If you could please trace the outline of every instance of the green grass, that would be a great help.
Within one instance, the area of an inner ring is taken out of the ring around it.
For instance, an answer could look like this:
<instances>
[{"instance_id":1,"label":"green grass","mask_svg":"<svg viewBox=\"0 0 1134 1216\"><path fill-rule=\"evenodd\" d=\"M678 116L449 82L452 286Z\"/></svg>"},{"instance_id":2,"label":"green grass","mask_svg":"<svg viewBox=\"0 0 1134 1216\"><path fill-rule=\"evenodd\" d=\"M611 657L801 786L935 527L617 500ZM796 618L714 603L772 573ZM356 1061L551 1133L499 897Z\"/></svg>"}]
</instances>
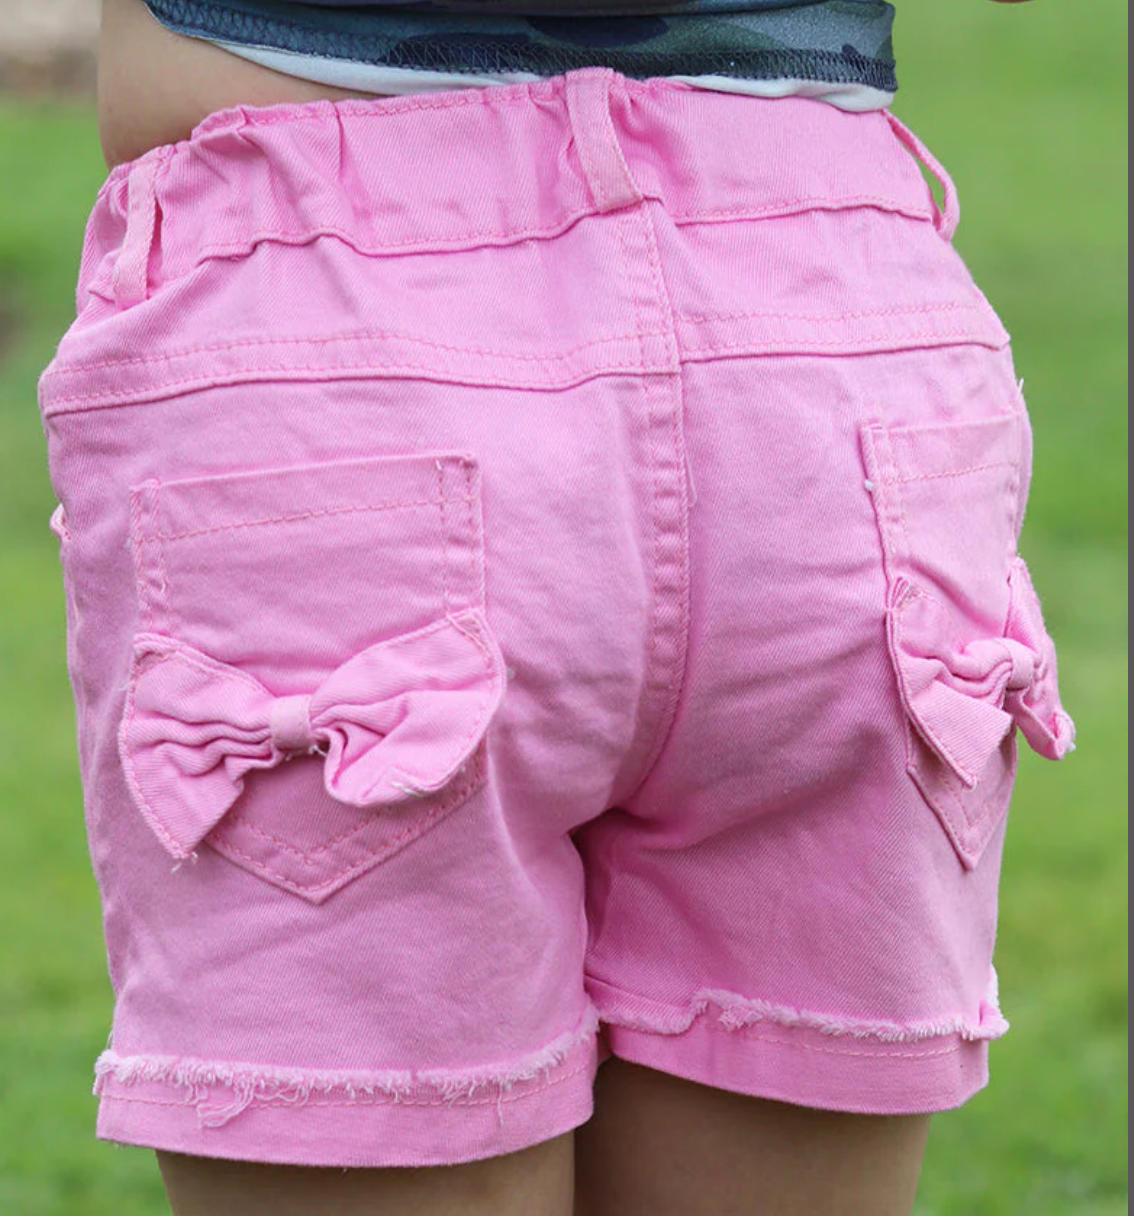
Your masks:
<instances>
[{"instance_id":1,"label":"green grass","mask_svg":"<svg viewBox=\"0 0 1134 1216\"><path fill-rule=\"evenodd\" d=\"M960 1111L936 1118L917 1216L1115 1216L1126 1211L1126 732L1125 7L1120 0L1095 0L1091 5L995 5L976 0L898 0L902 95L897 110L953 170L965 209L957 244L1011 331L1036 430L1036 474L1024 543L1060 653L1063 694L1079 725L1079 751L1060 767L1025 756L1006 854L998 967L1012 1032L992 1049L992 1085ZM102 177L93 120L85 110L5 105L0 110L0 308L21 318L16 338L0 354L0 680L0 941L0 1213L16 1216L159 1216L166 1208L151 1155L94 1141L91 1064L106 1039L110 1007L95 886L87 862L62 640L62 600L55 546L45 524L53 504L35 401L35 381L68 323L83 223Z\"/></svg>"},{"instance_id":2,"label":"green grass","mask_svg":"<svg viewBox=\"0 0 1134 1216\"><path fill-rule=\"evenodd\" d=\"M1023 376L1036 436L1035 476L1023 546L1044 599L1047 622L1060 647L1061 687L1079 728L1078 751L1068 763L1053 767L1025 752L1006 851L997 962L1011 1033L992 1050L992 1085L962 1110L936 1119L919 1197L918 1216L1116 1216L1127 1211L1126 769L1126 6L1115 0L1084 5L1001 6L969 0L899 0L898 56L903 88L896 111L918 131L955 177L964 209L957 245L1012 333L1017 370Z\"/></svg>"},{"instance_id":3,"label":"green grass","mask_svg":"<svg viewBox=\"0 0 1134 1216\"><path fill-rule=\"evenodd\" d=\"M5 944L0 974L0 1214L19 1216L156 1216L168 1210L151 1154L105 1146L93 1138L92 1062L107 1041L111 996L105 969L98 896L88 862L75 752L74 719L62 650L63 604L56 545L45 524L53 504L36 404L36 380L73 315L73 293L84 223L103 175L93 115L85 108L29 107L0 104L0 300L0 317L17 318L16 333L0 340L0 687L0 937Z\"/></svg>"}]
</instances>

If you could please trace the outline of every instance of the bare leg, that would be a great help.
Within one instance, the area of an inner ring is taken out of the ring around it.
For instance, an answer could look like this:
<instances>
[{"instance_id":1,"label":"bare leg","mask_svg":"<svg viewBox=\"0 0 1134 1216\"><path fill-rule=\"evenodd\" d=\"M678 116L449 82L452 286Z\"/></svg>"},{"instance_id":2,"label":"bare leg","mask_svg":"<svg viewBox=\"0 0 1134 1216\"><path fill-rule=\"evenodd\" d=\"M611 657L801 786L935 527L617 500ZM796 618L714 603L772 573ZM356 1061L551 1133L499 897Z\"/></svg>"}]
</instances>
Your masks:
<instances>
[{"instance_id":1,"label":"bare leg","mask_svg":"<svg viewBox=\"0 0 1134 1216\"><path fill-rule=\"evenodd\" d=\"M266 1165L163 1153L157 1158L175 1216L446 1216L572 1216L573 1133L551 1141L506 1156L455 1166L429 1168L343 1169Z\"/></svg>"},{"instance_id":2,"label":"bare leg","mask_svg":"<svg viewBox=\"0 0 1134 1216\"><path fill-rule=\"evenodd\" d=\"M589 1123L576 1131L576 1216L908 1216L912 1209L929 1128L929 1116L883 1117L824 1112L719 1091L614 1058L600 1068L596 1084L596 1114Z\"/></svg>"}]
</instances>

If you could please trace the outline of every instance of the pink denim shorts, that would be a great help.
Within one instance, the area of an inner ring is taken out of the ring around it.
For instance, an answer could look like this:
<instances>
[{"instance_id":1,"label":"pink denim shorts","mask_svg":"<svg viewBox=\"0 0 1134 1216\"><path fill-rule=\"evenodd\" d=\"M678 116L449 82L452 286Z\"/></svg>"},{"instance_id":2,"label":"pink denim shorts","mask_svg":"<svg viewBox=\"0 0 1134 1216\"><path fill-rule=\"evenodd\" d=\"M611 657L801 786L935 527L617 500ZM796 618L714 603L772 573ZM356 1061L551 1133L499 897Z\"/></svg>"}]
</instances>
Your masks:
<instances>
[{"instance_id":1,"label":"pink denim shorts","mask_svg":"<svg viewBox=\"0 0 1134 1216\"><path fill-rule=\"evenodd\" d=\"M334 1166L427 1165L491 1157L548 1139L588 1120L596 1067L608 1054L722 1089L837 1111L896 1114L950 1109L986 1084L988 1042L1005 1032L992 968L998 877L1019 735L1051 759L1070 749L1073 729L1057 698L1055 654L1016 543L1029 484L1030 430L1003 328L950 244L957 206L949 179L939 208L913 155L937 166L890 114L847 114L813 100L763 100L589 68L533 83L394 98L227 111L109 176L88 227L75 321L41 383L68 603L68 641L88 823L116 998L111 1045L96 1065L101 1137L209 1157Z\"/></svg>"}]
</instances>

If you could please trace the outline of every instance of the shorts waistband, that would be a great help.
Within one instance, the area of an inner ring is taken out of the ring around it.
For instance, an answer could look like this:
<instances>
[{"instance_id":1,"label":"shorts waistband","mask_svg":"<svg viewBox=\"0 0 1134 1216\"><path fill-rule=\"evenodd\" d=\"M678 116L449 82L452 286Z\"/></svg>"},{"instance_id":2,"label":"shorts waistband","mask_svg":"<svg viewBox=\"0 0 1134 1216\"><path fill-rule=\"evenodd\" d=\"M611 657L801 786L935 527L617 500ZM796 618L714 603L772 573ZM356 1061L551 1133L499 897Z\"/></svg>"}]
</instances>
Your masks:
<instances>
[{"instance_id":1,"label":"shorts waistband","mask_svg":"<svg viewBox=\"0 0 1134 1216\"><path fill-rule=\"evenodd\" d=\"M887 112L851 114L800 97L770 100L701 90L665 77L634 80L605 67L589 67L536 82L403 97L232 109L209 116L183 143L160 148L113 172L103 189L84 258L80 295L99 265L99 250L116 249L113 293L121 306L143 300L153 282L179 277L208 259L240 257L264 241L300 244L321 236L338 237L367 255L388 255L505 244L555 235L585 217L658 200L677 224L784 215L807 210L871 207L934 223L948 239L956 216L939 210L912 154L924 152ZM160 252L153 249L160 216L173 219L160 226ZM951 183L930 159L951 201Z\"/></svg>"}]
</instances>

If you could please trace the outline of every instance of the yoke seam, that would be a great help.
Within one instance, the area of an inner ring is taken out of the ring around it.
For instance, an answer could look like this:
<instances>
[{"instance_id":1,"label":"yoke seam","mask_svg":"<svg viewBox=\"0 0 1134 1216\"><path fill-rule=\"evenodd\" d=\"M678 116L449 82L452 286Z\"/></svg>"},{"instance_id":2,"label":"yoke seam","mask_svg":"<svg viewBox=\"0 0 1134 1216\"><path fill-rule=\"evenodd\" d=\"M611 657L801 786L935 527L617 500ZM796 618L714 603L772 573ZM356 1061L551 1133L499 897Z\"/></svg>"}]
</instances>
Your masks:
<instances>
[{"instance_id":1,"label":"yoke seam","mask_svg":"<svg viewBox=\"0 0 1134 1216\"><path fill-rule=\"evenodd\" d=\"M138 405L170 395L189 384L204 387L296 377L303 379L328 380L350 373L370 373L365 378L383 378L404 374L413 380L453 374L417 363L397 363L373 360L367 362L335 365L290 364L284 363L236 369L220 375L201 372L174 380L163 380L130 390L128 394L116 396L107 391L53 396L47 388L42 395L44 415L79 412L85 407L96 408ZM703 346L678 345L681 362L699 361L735 351L748 351L752 356L790 357L794 354L880 353L875 343L885 343L885 350L914 350L924 343L939 345L974 344L1000 350L1008 346L1009 338L984 336L969 329L938 329L895 334L874 333L849 339L751 336L739 342L720 342ZM586 380L605 375L675 375L666 368L630 366L618 362L586 368L582 374ZM531 388L557 391L560 386L511 383L507 387L522 391ZM469 384L467 370L453 382ZM549 355L544 359L549 365L562 360ZM65 373L72 376L84 373L81 368ZM626 335L623 342L636 336Z\"/></svg>"},{"instance_id":2,"label":"yoke seam","mask_svg":"<svg viewBox=\"0 0 1134 1216\"><path fill-rule=\"evenodd\" d=\"M637 329L630 332L592 339L550 354L530 354L480 346L460 346L391 330L364 330L341 334L239 339L233 342L191 347L150 355L107 360L48 371L43 379L84 374L94 371L168 363L194 355L209 355L250 348L283 348L319 342L320 346L378 341L408 342L458 354L483 354L516 361L541 362L560 360L592 347L624 342L633 338L670 336L670 329ZM694 326L744 318L825 322L843 322L870 318L914 316L959 311L985 313L981 305L957 303L938 305L899 307L850 313L817 314L761 310L735 311L706 314L670 311L674 318Z\"/></svg>"},{"instance_id":3,"label":"yoke seam","mask_svg":"<svg viewBox=\"0 0 1134 1216\"><path fill-rule=\"evenodd\" d=\"M303 230L269 229L252 232L239 242L209 245L199 250L186 270L175 272L169 282L208 262L247 256L260 244L305 245L325 237L340 240L360 255L377 257L412 252L429 253L462 252L480 245L508 246L526 241L559 237L581 220L608 214L595 206L569 209L553 225L497 229L476 228L455 234L418 236L404 241L387 241L377 245L364 243L356 232L331 224ZM816 211L875 209L923 222L932 222L930 216L898 201L881 196L819 196L791 199L761 207L730 208L707 211L674 213L672 217L677 225L780 218ZM654 194L643 194L644 198L664 203L664 199Z\"/></svg>"},{"instance_id":4,"label":"yoke seam","mask_svg":"<svg viewBox=\"0 0 1134 1216\"><path fill-rule=\"evenodd\" d=\"M45 381L64 376L84 376L93 371L109 371L122 367L144 367L164 364L193 355L212 355L252 348L285 348L314 343L321 345L372 342L405 342L458 354L492 355L501 359L529 362L557 362L588 349L635 339L672 337L671 331L637 328L629 333L617 333L605 338L592 338L552 354L529 354L485 347L464 347L388 330L365 330L327 335L307 334L284 338L243 338L235 342L220 343L206 347L187 347L158 354L133 356L128 359L107 359L74 367L62 367L46 372ZM980 305L955 303L868 310L863 313L775 313L767 310L735 311L728 313L679 313L671 310L672 318L691 325L713 325L721 321L748 320L840 322L880 317L917 316L958 311L985 314ZM57 401L81 400L77 395ZM264 371L276 370L265 366Z\"/></svg>"},{"instance_id":5,"label":"yoke seam","mask_svg":"<svg viewBox=\"0 0 1134 1216\"><path fill-rule=\"evenodd\" d=\"M194 355L204 354L209 355L256 347L285 347L317 343L322 345L380 341L408 342L460 354L474 353L534 362L563 358L593 346L623 342L637 336L637 331L588 340L562 350L553 355L525 353L480 346L464 346L440 342L403 332L378 329L326 335L315 334L278 337L241 339L233 342L183 348L151 355L106 360L48 372L46 378L64 375L86 374L92 371L167 363Z\"/></svg>"}]
</instances>

